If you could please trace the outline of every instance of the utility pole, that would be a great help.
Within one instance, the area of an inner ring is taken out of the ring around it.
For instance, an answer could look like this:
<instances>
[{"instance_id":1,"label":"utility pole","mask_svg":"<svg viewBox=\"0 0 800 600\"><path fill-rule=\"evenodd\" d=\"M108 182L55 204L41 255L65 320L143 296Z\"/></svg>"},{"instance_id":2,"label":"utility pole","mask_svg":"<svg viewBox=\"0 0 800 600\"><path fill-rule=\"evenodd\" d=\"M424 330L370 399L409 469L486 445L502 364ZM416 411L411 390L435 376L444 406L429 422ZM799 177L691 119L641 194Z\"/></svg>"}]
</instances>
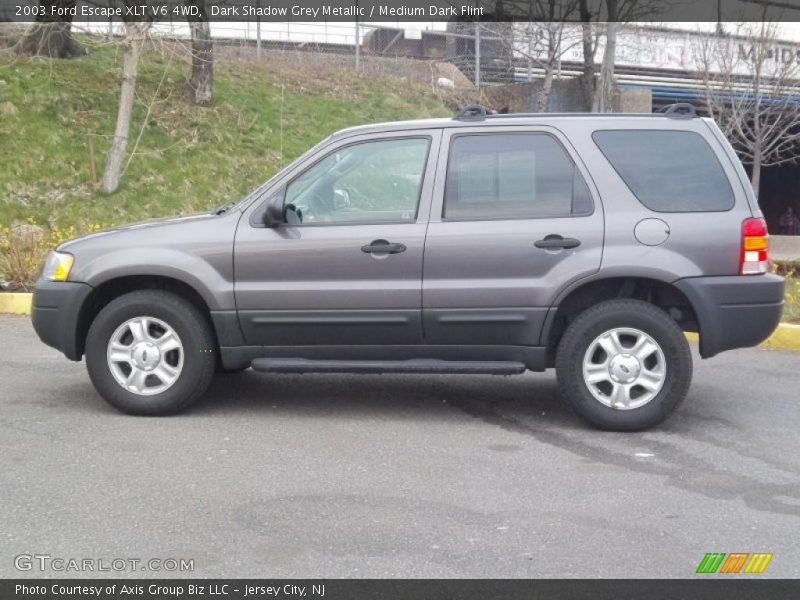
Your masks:
<instances>
[{"instance_id":1,"label":"utility pole","mask_svg":"<svg viewBox=\"0 0 800 600\"><path fill-rule=\"evenodd\" d=\"M261 59L261 29L260 6L260 0L257 0L257 4L258 12L259 16L257 18L256 25L257 45L256 43L257 51L257 58L259 62Z\"/></svg>"},{"instance_id":2,"label":"utility pole","mask_svg":"<svg viewBox=\"0 0 800 600\"><path fill-rule=\"evenodd\" d=\"M360 65L360 53L359 32L358 9L358 2L356 2L355 32L355 69L359 71Z\"/></svg>"},{"instance_id":3,"label":"utility pole","mask_svg":"<svg viewBox=\"0 0 800 600\"><path fill-rule=\"evenodd\" d=\"M475 37L474 35L475 51L475 69L474 80L476 89L479 90L481 82L480 71L480 24L476 21L474 25Z\"/></svg>"}]
</instances>

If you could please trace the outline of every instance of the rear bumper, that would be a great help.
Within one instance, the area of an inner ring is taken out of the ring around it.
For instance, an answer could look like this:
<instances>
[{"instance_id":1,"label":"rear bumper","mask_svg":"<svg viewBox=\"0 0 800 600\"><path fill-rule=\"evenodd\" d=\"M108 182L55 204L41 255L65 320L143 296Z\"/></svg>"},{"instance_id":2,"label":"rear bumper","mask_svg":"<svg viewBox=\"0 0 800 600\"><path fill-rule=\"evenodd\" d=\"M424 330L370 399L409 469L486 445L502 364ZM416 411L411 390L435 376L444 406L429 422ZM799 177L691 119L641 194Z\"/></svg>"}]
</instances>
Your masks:
<instances>
[{"instance_id":1,"label":"rear bumper","mask_svg":"<svg viewBox=\"0 0 800 600\"><path fill-rule=\"evenodd\" d=\"M703 358L708 358L727 350L756 345L768 338L780 322L784 297L784 281L782 277L772 274L750 276L732 276L688 278L676 281L674 285L685 294L692 304L699 322L700 336L700 353Z\"/></svg>"},{"instance_id":2,"label":"rear bumper","mask_svg":"<svg viewBox=\"0 0 800 600\"><path fill-rule=\"evenodd\" d=\"M81 308L92 289L89 285L83 283L38 281L34 290L31 314L31 318L34 329L42 342L64 353L67 358L77 361L82 357L83 349L80 343L79 326Z\"/></svg>"}]
</instances>

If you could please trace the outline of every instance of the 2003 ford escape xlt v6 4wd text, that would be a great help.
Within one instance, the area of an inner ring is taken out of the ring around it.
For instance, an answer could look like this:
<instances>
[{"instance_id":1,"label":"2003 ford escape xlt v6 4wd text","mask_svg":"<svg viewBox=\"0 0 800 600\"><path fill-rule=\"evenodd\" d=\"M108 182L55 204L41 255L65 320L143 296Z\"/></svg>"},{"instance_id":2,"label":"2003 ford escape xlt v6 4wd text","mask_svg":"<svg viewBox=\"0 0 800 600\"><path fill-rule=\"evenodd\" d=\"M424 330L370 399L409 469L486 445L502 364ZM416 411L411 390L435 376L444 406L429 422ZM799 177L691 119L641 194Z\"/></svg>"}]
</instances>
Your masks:
<instances>
[{"instance_id":1,"label":"2003 ford escape xlt v6 4wd text","mask_svg":"<svg viewBox=\"0 0 800 600\"><path fill-rule=\"evenodd\" d=\"M75 361L85 355L89 376L100 394L123 412L159 416L184 409L204 393L215 371L406 373L513 374L555 367L562 394L580 416L601 429L638 430L659 423L682 402L691 383L692 357L683 331L699 331L699 353L704 358L764 341L779 323L783 298L783 278L768 273L767 229L743 168L713 120L697 117L689 105L674 105L661 115L488 115L482 107L469 107L454 118L390 123L351 128L330 136L240 202L203 215L130 225L65 242L45 260L34 294L33 324L41 339Z\"/></svg>"}]
</instances>

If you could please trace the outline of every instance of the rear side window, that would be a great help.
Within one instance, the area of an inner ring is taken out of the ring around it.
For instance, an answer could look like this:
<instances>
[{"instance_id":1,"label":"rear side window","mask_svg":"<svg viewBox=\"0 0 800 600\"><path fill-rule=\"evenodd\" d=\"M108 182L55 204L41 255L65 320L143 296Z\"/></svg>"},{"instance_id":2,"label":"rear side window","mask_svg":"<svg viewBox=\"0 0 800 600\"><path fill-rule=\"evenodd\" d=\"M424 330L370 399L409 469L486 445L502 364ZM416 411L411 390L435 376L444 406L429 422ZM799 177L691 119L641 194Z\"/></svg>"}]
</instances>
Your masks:
<instances>
[{"instance_id":1,"label":"rear side window","mask_svg":"<svg viewBox=\"0 0 800 600\"><path fill-rule=\"evenodd\" d=\"M594 131L593 140L638 200L649 209L659 212L701 212L724 211L731 209L734 204L733 192L727 177L719 161L706 141L699 135L693 132L640 130L614 131Z\"/></svg>"},{"instance_id":2,"label":"rear side window","mask_svg":"<svg viewBox=\"0 0 800 600\"><path fill-rule=\"evenodd\" d=\"M527 134L486 134L457 136L452 143L449 154L443 217L452 220L526 219L534 218L562 217L592 213L592 200L585 182L572 161L560 144L548 134Z\"/></svg>"}]
</instances>

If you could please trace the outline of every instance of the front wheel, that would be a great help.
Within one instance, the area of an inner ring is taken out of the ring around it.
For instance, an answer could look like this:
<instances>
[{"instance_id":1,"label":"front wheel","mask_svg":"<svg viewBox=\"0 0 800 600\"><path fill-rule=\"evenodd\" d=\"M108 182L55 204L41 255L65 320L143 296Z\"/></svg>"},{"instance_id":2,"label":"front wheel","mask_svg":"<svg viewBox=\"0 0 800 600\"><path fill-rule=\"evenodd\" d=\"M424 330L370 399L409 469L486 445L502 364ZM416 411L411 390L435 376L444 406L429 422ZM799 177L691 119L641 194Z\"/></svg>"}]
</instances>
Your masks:
<instances>
[{"instance_id":1,"label":"front wheel","mask_svg":"<svg viewBox=\"0 0 800 600\"><path fill-rule=\"evenodd\" d=\"M168 415L186 408L200 397L206 390L214 373L216 361L214 337L209 323L194 305L174 294L158 290L142 290L123 295L115 299L102 309L91 325L86 339L86 364L91 381L104 399L123 412L139 415Z\"/></svg>"},{"instance_id":2,"label":"front wheel","mask_svg":"<svg viewBox=\"0 0 800 600\"><path fill-rule=\"evenodd\" d=\"M602 302L581 313L568 327L560 342L556 358L557 376L562 395L571 405L578 415L601 430L632 431L646 429L662 421L678 407L688 392L692 374L692 356L687 342L679 326L660 308L639 300L624 299Z\"/></svg>"}]
</instances>

